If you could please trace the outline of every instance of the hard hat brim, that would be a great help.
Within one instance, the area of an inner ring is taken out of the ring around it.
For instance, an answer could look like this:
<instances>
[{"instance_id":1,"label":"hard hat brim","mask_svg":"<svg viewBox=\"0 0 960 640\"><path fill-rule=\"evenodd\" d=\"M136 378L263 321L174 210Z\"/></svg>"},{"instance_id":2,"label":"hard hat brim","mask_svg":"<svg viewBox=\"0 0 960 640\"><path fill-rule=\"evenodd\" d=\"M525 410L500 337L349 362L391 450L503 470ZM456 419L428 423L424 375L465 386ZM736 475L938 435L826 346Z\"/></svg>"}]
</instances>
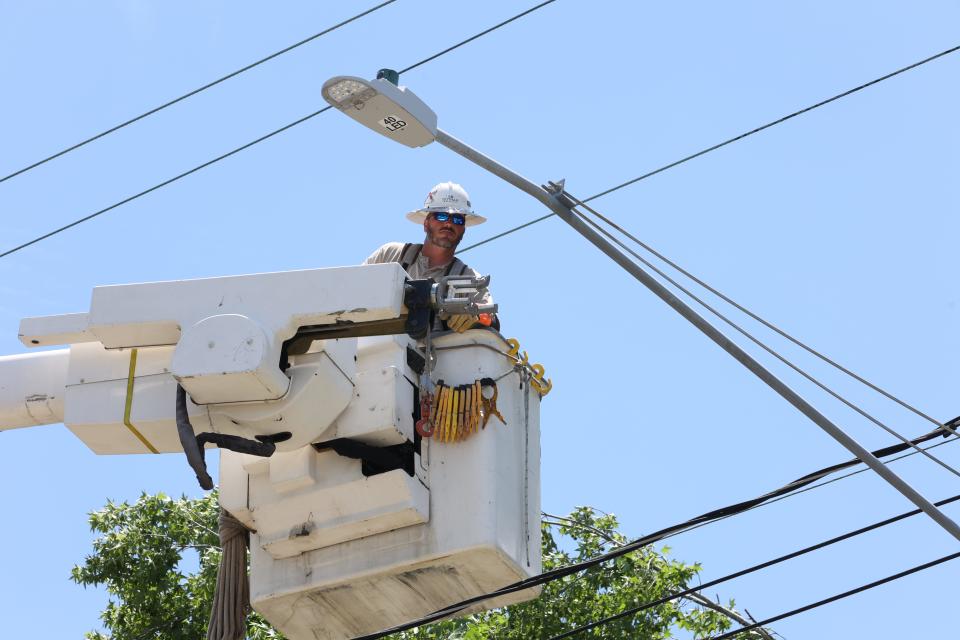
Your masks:
<instances>
[{"instance_id":1,"label":"hard hat brim","mask_svg":"<svg viewBox=\"0 0 960 640\"><path fill-rule=\"evenodd\" d=\"M421 209L407 213L406 218L410 221L417 224L422 224L430 213L444 211L441 209L434 209L429 211ZM465 217L465 226L469 227L481 224L487 221L485 217L472 213L465 213L455 210L450 210L449 213L462 213Z\"/></svg>"}]
</instances>

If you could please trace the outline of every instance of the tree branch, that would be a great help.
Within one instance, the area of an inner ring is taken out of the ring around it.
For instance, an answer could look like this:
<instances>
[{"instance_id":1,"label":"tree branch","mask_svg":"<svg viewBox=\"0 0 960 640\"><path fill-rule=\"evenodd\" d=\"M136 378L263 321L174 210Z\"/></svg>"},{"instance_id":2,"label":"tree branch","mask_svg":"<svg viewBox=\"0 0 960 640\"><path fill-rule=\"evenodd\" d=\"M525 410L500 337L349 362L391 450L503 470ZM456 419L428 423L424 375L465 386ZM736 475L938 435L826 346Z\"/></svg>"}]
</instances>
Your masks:
<instances>
[{"instance_id":1,"label":"tree branch","mask_svg":"<svg viewBox=\"0 0 960 640\"><path fill-rule=\"evenodd\" d=\"M710 599L699 593L695 592L684 596L693 602L722 614L744 626L752 624L752 621L744 617L734 610L723 606L710 600ZM775 640L768 631L761 627L758 627L750 631L756 633L764 640Z\"/></svg>"},{"instance_id":2,"label":"tree branch","mask_svg":"<svg viewBox=\"0 0 960 640\"><path fill-rule=\"evenodd\" d=\"M622 542L616 539L607 533L595 527L581 523L573 519L554 515L542 511L542 516L561 521L563 524L541 520L546 524L552 526L568 526L578 528L589 531L608 542L617 546L622 546Z\"/></svg>"}]
</instances>

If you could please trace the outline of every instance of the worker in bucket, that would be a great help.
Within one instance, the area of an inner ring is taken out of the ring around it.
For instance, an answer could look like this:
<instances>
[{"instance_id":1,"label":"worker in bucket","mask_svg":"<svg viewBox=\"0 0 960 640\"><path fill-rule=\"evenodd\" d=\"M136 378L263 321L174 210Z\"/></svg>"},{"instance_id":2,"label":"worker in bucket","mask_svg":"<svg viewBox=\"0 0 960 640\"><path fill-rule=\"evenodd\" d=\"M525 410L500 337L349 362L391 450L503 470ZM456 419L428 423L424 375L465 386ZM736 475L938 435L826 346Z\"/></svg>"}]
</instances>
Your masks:
<instances>
[{"instance_id":1,"label":"worker in bucket","mask_svg":"<svg viewBox=\"0 0 960 640\"><path fill-rule=\"evenodd\" d=\"M432 278L436 280L449 275L463 275L475 277L481 275L454 255L456 248L464 236L465 228L486 222L486 218L473 212L468 194L461 185L451 182L445 182L437 185L429 192L422 207L407 214L407 219L423 226L425 238L422 244L393 242L383 245L365 260L363 264L376 264L394 262L399 262L412 279ZM462 314L440 318L448 328L461 333L475 326L492 326L499 329L499 322L496 316L484 317ZM491 302L489 293L483 302Z\"/></svg>"}]
</instances>

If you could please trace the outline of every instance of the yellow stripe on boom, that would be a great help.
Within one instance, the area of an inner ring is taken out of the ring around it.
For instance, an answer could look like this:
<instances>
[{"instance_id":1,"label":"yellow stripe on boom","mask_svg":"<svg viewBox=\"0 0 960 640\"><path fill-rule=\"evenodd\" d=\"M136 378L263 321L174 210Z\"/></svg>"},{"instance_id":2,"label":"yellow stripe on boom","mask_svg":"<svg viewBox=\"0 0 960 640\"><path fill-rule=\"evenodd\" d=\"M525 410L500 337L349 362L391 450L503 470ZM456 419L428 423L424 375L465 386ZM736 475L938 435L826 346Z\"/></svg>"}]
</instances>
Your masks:
<instances>
[{"instance_id":1,"label":"yellow stripe on boom","mask_svg":"<svg viewBox=\"0 0 960 640\"><path fill-rule=\"evenodd\" d=\"M142 434L130 421L132 407L134 384L138 349L132 348L131 352L127 383L123 423L131 432L136 437L145 445L150 452L158 455L159 452Z\"/></svg>"}]
</instances>

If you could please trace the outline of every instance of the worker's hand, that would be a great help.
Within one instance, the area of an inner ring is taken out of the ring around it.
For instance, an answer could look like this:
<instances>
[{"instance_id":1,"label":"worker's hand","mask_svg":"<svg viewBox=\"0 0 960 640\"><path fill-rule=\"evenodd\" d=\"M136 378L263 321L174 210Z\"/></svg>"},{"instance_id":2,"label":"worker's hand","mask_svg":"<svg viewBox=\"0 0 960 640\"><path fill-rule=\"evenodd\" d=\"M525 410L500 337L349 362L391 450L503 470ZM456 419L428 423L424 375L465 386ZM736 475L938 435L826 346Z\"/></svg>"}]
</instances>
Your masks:
<instances>
[{"instance_id":1,"label":"worker's hand","mask_svg":"<svg viewBox=\"0 0 960 640\"><path fill-rule=\"evenodd\" d=\"M477 315L458 314L449 316L446 321L448 328L457 332L462 333L469 329L477 323L479 319Z\"/></svg>"}]
</instances>

